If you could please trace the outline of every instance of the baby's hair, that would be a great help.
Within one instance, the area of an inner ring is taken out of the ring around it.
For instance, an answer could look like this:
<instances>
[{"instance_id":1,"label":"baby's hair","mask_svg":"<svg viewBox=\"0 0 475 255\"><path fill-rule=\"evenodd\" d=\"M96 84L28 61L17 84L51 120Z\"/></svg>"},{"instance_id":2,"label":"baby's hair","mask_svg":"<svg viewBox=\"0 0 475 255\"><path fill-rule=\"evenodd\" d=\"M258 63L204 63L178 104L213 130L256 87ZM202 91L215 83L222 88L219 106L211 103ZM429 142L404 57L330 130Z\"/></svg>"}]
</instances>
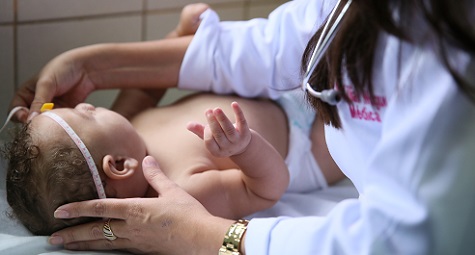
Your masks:
<instances>
[{"instance_id":1,"label":"baby's hair","mask_svg":"<svg viewBox=\"0 0 475 255\"><path fill-rule=\"evenodd\" d=\"M12 215L18 219L30 231L36 235L49 235L60 229L92 220L91 218L64 220L55 219L53 215L57 207L64 204L74 202L94 199L98 198L91 174L83 156L77 147L71 142L61 142L51 145L51 149L41 148L32 141L30 125L26 124L14 130L13 140L5 145L1 152L8 162L6 181L7 193L7 200L13 211Z\"/></svg>"}]
</instances>

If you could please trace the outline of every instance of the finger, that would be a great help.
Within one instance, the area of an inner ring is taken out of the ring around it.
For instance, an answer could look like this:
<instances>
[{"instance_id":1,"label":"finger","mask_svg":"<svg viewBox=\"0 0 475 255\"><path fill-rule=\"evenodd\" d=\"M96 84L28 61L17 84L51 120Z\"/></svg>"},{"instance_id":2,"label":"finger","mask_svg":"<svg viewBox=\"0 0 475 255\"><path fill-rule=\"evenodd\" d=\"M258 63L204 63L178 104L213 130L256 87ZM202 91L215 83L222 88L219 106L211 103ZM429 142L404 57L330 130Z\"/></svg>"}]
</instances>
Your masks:
<instances>
[{"instance_id":1,"label":"finger","mask_svg":"<svg viewBox=\"0 0 475 255\"><path fill-rule=\"evenodd\" d=\"M117 239L113 241L105 240L98 240L83 242L70 243L66 244L65 245L64 247L69 250L85 251L98 250L122 250L127 248L130 247L130 240L126 239Z\"/></svg>"},{"instance_id":2,"label":"finger","mask_svg":"<svg viewBox=\"0 0 475 255\"><path fill-rule=\"evenodd\" d=\"M196 122L189 122L187 125L187 130L191 131L193 133L199 137L199 138L204 139L204 131L205 127L203 125Z\"/></svg>"},{"instance_id":3,"label":"finger","mask_svg":"<svg viewBox=\"0 0 475 255\"><path fill-rule=\"evenodd\" d=\"M143 171L146 179L149 183L159 195L159 196L165 194L169 190L177 187L177 185L168 178L161 170L158 164L152 156L148 156L143 159L142 165Z\"/></svg>"},{"instance_id":4,"label":"finger","mask_svg":"<svg viewBox=\"0 0 475 255\"><path fill-rule=\"evenodd\" d=\"M27 118L29 113L28 107L27 109L24 105L20 105L12 101L12 106L15 105L10 111L9 109L8 115L6 121L11 121L25 123L27 122Z\"/></svg>"},{"instance_id":5,"label":"finger","mask_svg":"<svg viewBox=\"0 0 475 255\"><path fill-rule=\"evenodd\" d=\"M137 216L137 211L140 211L140 205L136 198L120 199L108 198L106 199L98 199L85 201L66 204L58 207L54 213L54 217L60 219L66 219L82 217L111 218L120 219L126 219Z\"/></svg>"},{"instance_id":6,"label":"finger","mask_svg":"<svg viewBox=\"0 0 475 255\"><path fill-rule=\"evenodd\" d=\"M96 240L107 240L104 235L102 229L104 225L104 221L96 221L90 223L82 224L60 230L52 234L48 241L50 244L55 245L70 243L85 241ZM110 225L114 225L114 235L119 236L119 229L116 225L112 224Z\"/></svg>"},{"instance_id":7,"label":"finger","mask_svg":"<svg viewBox=\"0 0 475 255\"><path fill-rule=\"evenodd\" d=\"M238 138L238 133L237 133L234 125L220 108L216 108L213 112L216 117L217 121L218 121L221 128L223 130L226 137L228 141L235 142Z\"/></svg>"},{"instance_id":8,"label":"finger","mask_svg":"<svg viewBox=\"0 0 475 255\"><path fill-rule=\"evenodd\" d=\"M241 108L237 102L233 102L231 105L233 109L235 115L236 121L236 129L240 131L249 130L248 124L244 114Z\"/></svg>"},{"instance_id":9,"label":"finger","mask_svg":"<svg viewBox=\"0 0 475 255\"><path fill-rule=\"evenodd\" d=\"M70 244L79 244L83 247L90 245L90 247L103 247L100 249L123 248L120 243L127 239L126 237L130 234L130 230L126 228L124 220L111 220L109 223L110 228L117 239L113 240L114 241L107 240L103 233L104 221L98 221L71 227L55 232L48 240L49 243L53 245L59 245L64 244L67 248L76 249ZM111 242L118 246L111 247Z\"/></svg>"},{"instance_id":10,"label":"finger","mask_svg":"<svg viewBox=\"0 0 475 255\"><path fill-rule=\"evenodd\" d=\"M218 144L223 145L229 142L228 141L228 140L218 120L217 120L213 110L207 110L205 114L206 114L206 118L210 129L212 134L212 137Z\"/></svg>"},{"instance_id":11,"label":"finger","mask_svg":"<svg viewBox=\"0 0 475 255\"><path fill-rule=\"evenodd\" d=\"M203 141L204 140L206 147L210 153L211 152L213 155L217 156L221 150L220 146L215 139L209 125L204 129Z\"/></svg>"},{"instance_id":12,"label":"finger","mask_svg":"<svg viewBox=\"0 0 475 255\"><path fill-rule=\"evenodd\" d=\"M8 111L10 112L12 109L18 106L29 108L30 104L33 100L35 92L34 87L36 83L36 79L32 79L27 82L18 90L10 103ZM28 115L28 111L19 111L14 115L12 119L13 121L25 123L27 120Z\"/></svg>"},{"instance_id":13,"label":"finger","mask_svg":"<svg viewBox=\"0 0 475 255\"><path fill-rule=\"evenodd\" d=\"M28 118L28 120L30 120L35 116L39 114L41 108L44 103L52 102L52 100L56 92L56 86L54 81L48 78L43 78L37 81L39 82L36 85L36 90L34 94L34 98L30 106L30 110Z\"/></svg>"}]
</instances>

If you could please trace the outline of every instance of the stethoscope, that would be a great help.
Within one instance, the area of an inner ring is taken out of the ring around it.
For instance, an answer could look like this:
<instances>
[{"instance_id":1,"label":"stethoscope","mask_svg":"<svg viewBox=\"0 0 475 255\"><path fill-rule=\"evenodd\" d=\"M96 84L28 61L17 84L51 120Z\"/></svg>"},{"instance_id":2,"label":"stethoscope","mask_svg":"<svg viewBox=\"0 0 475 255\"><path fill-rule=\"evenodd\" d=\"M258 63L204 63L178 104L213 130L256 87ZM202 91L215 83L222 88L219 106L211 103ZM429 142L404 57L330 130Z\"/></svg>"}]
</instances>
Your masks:
<instances>
[{"instance_id":1,"label":"stethoscope","mask_svg":"<svg viewBox=\"0 0 475 255\"><path fill-rule=\"evenodd\" d=\"M338 8L340 4L341 0L339 0L330 15L327 22L324 27L321 35L318 40L315 48L310 59L309 63L302 82L302 89L309 92L309 94L317 98L326 103L331 105L335 105L339 102L341 98L338 91L334 89L324 90L320 92L314 90L308 82L311 75L327 49L334 37L342 19L346 13L352 2L352 0L348 0L336 19L333 23L329 31L327 32L330 23Z\"/></svg>"}]
</instances>

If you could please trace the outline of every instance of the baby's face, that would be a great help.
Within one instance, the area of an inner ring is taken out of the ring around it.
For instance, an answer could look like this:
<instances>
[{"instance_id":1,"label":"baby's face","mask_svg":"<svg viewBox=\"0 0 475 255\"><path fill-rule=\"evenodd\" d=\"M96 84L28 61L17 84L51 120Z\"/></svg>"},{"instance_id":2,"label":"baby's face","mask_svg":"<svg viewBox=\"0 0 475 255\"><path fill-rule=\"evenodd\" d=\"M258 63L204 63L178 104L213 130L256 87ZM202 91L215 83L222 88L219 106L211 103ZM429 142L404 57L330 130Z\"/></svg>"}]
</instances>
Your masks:
<instances>
[{"instance_id":1,"label":"baby's face","mask_svg":"<svg viewBox=\"0 0 475 255\"><path fill-rule=\"evenodd\" d=\"M135 158L140 163L146 154L145 144L129 121L120 115L114 112L104 108L97 108L89 104L78 104L75 108L61 108L50 110L54 113L59 116L67 122L84 143L101 169L102 160L105 155L110 155ZM48 148L58 142L68 142L73 146L73 142L64 129L50 117L41 114L32 120L30 127L32 139L41 147ZM144 191L138 188L144 185L130 185L129 189L117 189L115 196L119 197L142 196ZM141 171L128 181L141 183L143 178Z\"/></svg>"},{"instance_id":2,"label":"baby's face","mask_svg":"<svg viewBox=\"0 0 475 255\"><path fill-rule=\"evenodd\" d=\"M130 122L117 113L104 108L97 108L89 104L82 103L73 108L61 108L50 110L65 120L78 135L93 154L97 150L103 147L107 148L116 147L126 147L131 146L136 150L144 147L143 143L137 142L140 138ZM31 122L33 132L45 136L63 137L68 138L66 133L55 121L48 117L41 114Z\"/></svg>"}]
</instances>

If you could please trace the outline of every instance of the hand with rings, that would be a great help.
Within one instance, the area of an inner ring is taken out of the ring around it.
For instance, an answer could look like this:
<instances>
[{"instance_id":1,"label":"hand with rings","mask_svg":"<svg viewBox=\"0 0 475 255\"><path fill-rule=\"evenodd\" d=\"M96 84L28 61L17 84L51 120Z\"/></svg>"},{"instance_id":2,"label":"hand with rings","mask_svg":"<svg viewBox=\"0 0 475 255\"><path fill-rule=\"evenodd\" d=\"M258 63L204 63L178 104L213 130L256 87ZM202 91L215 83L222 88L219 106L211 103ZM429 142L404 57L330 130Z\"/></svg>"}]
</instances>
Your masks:
<instances>
[{"instance_id":1,"label":"hand with rings","mask_svg":"<svg viewBox=\"0 0 475 255\"><path fill-rule=\"evenodd\" d=\"M152 157L148 156L143 160L143 171L146 178L159 195L153 198L101 199L80 202L63 205L55 211L55 218L94 217L108 219L75 226L58 231L49 238L49 243L53 245L63 244L66 249L77 250L126 250L134 253L175 254L190 254L190 250L198 254L216 254L222 243L223 237L229 227L234 221L213 216L194 198L166 177Z\"/></svg>"}]
</instances>

